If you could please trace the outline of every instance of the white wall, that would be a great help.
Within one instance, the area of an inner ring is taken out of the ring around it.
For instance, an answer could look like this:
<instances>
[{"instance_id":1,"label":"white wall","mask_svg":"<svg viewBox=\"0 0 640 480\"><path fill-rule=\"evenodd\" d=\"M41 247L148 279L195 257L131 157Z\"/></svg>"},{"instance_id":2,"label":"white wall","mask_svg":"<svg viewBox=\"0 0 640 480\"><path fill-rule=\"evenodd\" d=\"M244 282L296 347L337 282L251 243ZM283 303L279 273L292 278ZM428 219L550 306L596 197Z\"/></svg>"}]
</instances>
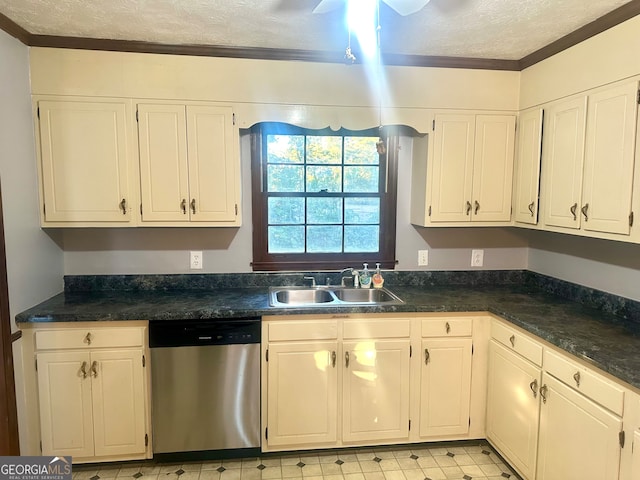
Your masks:
<instances>
[{"instance_id":1,"label":"white wall","mask_svg":"<svg viewBox=\"0 0 640 480\"><path fill-rule=\"evenodd\" d=\"M0 182L2 190L3 214L9 297L12 331L16 329L14 318L15 314L46 299L62 290L63 256L61 250L39 227L36 167L29 81L29 67L28 48L0 30L0 121ZM29 440L25 428L25 396L22 371L26 368L22 362L22 340L13 343L13 352L20 437L20 444L23 451Z\"/></svg>"},{"instance_id":2,"label":"white wall","mask_svg":"<svg viewBox=\"0 0 640 480\"><path fill-rule=\"evenodd\" d=\"M63 232L65 274L190 273L230 273L251 271L252 243L250 178L250 147L248 134L241 136L243 199L243 224L241 228L127 229L68 229ZM411 156L411 138L402 138L399 163L396 256L399 270L465 270L470 268L471 248L485 248L485 269L526 269L527 255L526 233L513 229L490 228L426 229L412 226L409 221ZM203 250L204 267L202 271L188 270L189 250ZM419 249L430 249L430 266L417 267L417 253Z\"/></svg>"}]
</instances>

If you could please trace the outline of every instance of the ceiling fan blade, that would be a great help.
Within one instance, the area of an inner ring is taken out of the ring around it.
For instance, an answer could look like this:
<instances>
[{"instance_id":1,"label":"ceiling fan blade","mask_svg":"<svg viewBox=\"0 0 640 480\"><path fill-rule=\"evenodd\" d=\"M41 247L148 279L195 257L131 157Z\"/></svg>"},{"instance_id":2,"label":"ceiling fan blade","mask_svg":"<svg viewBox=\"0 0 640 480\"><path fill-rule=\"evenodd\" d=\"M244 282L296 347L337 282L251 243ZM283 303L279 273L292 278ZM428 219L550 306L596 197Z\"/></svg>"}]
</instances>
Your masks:
<instances>
[{"instance_id":1,"label":"ceiling fan blade","mask_svg":"<svg viewBox=\"0 0 640 480\"><path fill-rule=\"evenodd\" d=\"M314 14L318 13L322 14L323 13L327 13L333 10L340 8L345 2L345 0L321 0L319 4L315 8L312 12Z\"/></svg>"},{"instance_id":2,"label":"ceiling fan blade","mask_svg":"<svg viewBox=\"0 0 640 480\"><path fill-rule=\"evenodd\" d=\"M406 16L417 12L423 8L428 4L430 0L381 0L394 10L399 14L403 16Z\"/></svg>"}]
</instances>

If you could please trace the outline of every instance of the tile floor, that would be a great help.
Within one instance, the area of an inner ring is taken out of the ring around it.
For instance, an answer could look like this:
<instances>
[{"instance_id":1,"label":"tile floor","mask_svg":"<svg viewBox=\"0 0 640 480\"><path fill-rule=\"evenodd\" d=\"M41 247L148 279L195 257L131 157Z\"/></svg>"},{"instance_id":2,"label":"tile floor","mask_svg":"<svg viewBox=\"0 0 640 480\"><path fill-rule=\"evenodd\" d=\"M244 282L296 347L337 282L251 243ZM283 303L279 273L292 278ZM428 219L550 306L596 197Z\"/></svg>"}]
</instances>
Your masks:
<instances>
[{"instance_id":1,"label":"tile floor","mask_svg":"<svg viewBox=\"0 0 640 480\"><path fill-rule=\"evenodd\" d=\"M450 445L446 444L357 449L352 449L340 451L274 455L252 458L171 464L156 463L152 461L138 463L78 465L74 466L73 480L298 480L431 480L452 479L475 480L499 480L519 478L502 460L486 442L469 442L462 445Z\"/></svg>"}]
</instances>

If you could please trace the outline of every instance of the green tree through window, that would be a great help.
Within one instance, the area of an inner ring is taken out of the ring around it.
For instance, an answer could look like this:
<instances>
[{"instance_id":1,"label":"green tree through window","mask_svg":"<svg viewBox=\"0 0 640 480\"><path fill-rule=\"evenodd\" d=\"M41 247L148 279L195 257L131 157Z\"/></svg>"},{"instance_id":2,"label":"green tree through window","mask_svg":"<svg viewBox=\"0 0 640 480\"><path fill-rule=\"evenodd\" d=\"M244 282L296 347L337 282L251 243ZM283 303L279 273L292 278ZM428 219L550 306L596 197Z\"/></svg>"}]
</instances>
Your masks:
<instances>
[{"instance_id":1,"label":"green tree through window","mask_svg":"<svg viewBox=\"0 0 640 480\"><path fill-rule=\"evenodd\" d=\"M358 266L357 262L382 262L386 268L394 266L395 248L395 193L396 164L395 155L380 155L376 148L379 131L375 129L360 132L321 130L308 130L281 124L262 124L252 130L252 154L254 225L254 270L280 270L308 268L341 268L347 266Z\"/></svg>"}]
</instances>

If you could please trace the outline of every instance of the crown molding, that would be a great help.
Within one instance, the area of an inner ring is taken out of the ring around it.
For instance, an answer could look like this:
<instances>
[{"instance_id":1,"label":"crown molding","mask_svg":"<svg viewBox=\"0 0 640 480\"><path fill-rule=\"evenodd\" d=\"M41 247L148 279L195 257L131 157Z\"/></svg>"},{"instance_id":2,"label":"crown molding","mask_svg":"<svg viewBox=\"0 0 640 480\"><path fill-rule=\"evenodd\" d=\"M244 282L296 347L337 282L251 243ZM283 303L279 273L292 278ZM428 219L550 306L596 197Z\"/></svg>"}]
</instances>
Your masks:
<instances>
[{"instance_id":1,"label":"crown molding","mask_svg":"<svg viewBox=\"0 0 640 480\"><path fill-rule=\"evenodd\" d=\"M29 45L31 34L2 13L0 13L0 30L2 30L14 37L26 45Z\"/></svg>"}]
</instances>

